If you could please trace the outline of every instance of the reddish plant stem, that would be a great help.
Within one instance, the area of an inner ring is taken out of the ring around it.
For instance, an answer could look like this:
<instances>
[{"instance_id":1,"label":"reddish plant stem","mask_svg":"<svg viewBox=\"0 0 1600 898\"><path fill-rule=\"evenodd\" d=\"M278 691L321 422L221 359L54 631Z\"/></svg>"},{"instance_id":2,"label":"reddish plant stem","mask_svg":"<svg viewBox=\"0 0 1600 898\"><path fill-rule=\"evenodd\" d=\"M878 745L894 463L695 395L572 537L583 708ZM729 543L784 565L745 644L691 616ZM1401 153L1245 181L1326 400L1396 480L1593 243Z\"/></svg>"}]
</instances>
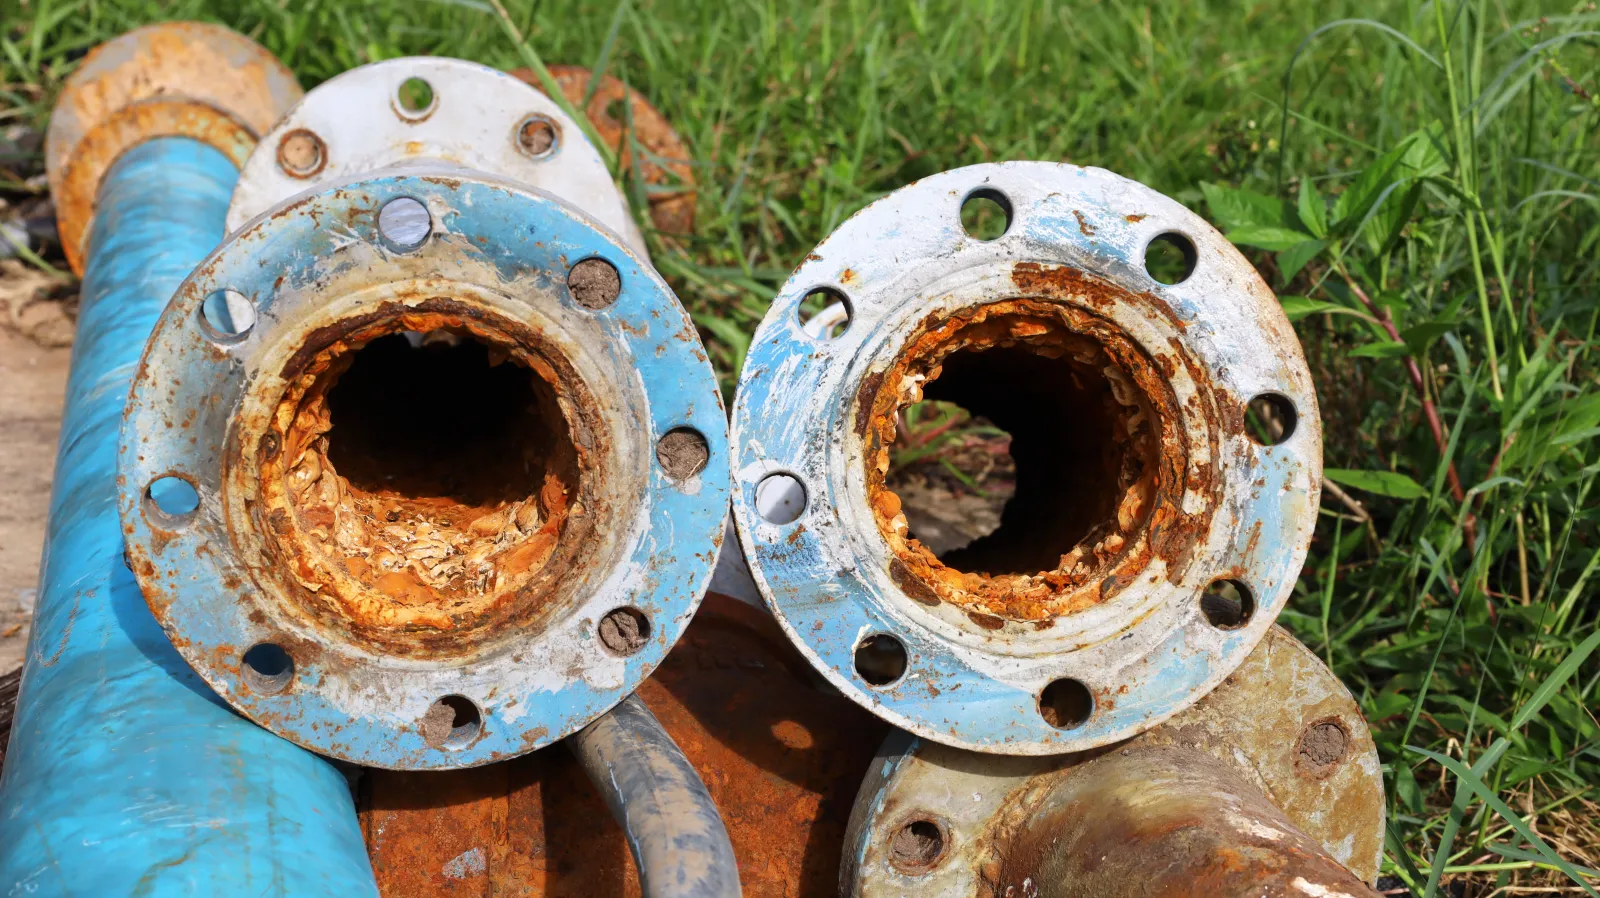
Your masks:
<instances>
[{"instance_id":1,"label":"reddish plant stem","mask_svg":"<svg viewBox=\"0 0 1600 898\"><path fill-rule=\"evenodd\" d=\"M1419 398L1424 415L1442 458L1446 456L1447 442L1441 420L1436 407L1426 391L1422 372L1415 358L1409 354L1405 360L1408 373ZM1379 323L1393 342L1403 342L1387 310L1378 306L1355 281L1340 266L1339 272L1346 285ZM1447 462L1447 477L1453 499L1465 506L1467 502L1465 492L1453 461ZM1475 550L1476 536L1476 518L1468 508L1464 525L1469 551Z\"/></svg>"}]
</instances>

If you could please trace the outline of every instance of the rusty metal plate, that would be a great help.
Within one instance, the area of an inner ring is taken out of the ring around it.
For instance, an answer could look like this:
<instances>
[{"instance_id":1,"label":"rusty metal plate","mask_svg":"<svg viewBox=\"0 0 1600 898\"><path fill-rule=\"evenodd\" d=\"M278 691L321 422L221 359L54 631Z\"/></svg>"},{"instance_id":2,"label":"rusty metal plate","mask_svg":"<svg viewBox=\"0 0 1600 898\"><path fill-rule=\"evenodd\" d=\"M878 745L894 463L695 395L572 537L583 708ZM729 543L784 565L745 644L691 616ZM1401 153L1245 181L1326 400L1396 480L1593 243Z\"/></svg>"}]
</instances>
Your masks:
<instances>
[{"instance_id":1,"label":"rusty metal plate","mask_svg":"<svg viewBox=\"0 0 1600 898\"><path fill-rule=\"evenodd\" d=\"M727 502L725 419L714 377L690 320L656 272L603 225L544 192L452 168L412 166L298 197L235 234L189 276L158 324L135 381L120 448L120 505L132 566L156 617L186 659L226 701L256 722L311 750L368 766L405 769L469 767L509 758L555 742L616 704L652 672L692 619L720 547ZM472 380L419 381L412 375L461 348L475 353ZM385 339L404 359L357 375L362 356ZM157 490L176 480L195 491L192 508L166 509ZM336 393L349 378L366 385L341 413ZM394 453L411 430L426 427L431 441ZM454 410L479 408L480 393L504 397L470 415L451 419ZM265 665L249 659L257 647L269 654Z\"/></svg>"},{"instance_id":2,"label":"rusty metal plate","mask_svg":"<svg viewBox=\"0 0 1600 898\"><path fill-rule=\"evenodd\" d=\"M266 50L244 36L220 26L195 22L167 22L136 29L97 46L69 77L54 108L44 148L51 195L57 198L58 225L65 254L75 273L83 274L83 242L89 233L95 195L101 178L124 149L152 137L176 135L201 139L241 162L249 147L240 152L241 133L251 141L268 130L303 94L292 72ZM151 100L162 101L154 107L134 109Z\"/></svg>"},{"instance_id":3,"label":"rusty metal plate","mask_svg":"<svg viewBox=\"0 0 1600 898\"><path fill-rule=\"evenodd\" d=\"M686 634L640 693L700 773L726 822L738 861L744 894L753 898L820 898L837 894L840 853L853 797L888 727L847 701L816 690L812 673L765 612L712 592ZM362 788L362 822L381 891L388 898L430 898L434 896L639 896L638 878L622 832L570 753L554 746L503 765L448 773L370 772Z\"/></svg>"},{"instance_id":4,"label":"rusty metal plate","mask_svg":"<svg viewBox=\"0 0 1600 898\"><path fill-rule=\"evenodd\" d=\"M1380 760L1358 704L1333 673L1311 651L1276 626L1237 670L1209 695L1161 725L1115 748L1055 758L1007 757L969 752L902 734L889 737L859 795L846 851L843 894L864 898L918 894L961 896L1021 895L1021 883L1005 880L1016 853L1026 854L1028 817L1054 789L1078 774L1095 776L1095 759L1172 748L1194 751L1227 767L1248 792L1256 789L1297 829L1363 882L1375 881L1382 857L1385 808ZM1223 818L1221 796L1212 796L1218 802L1213 811L1170 821L1175 830L1210 826L1209 817ZM1154 858L1132 854L1129 861L1148 864L1152 883L1162 865ZM1036 887L1036 894L1059 894L1075 884L1065 882ZM1131 802L1139 802L1139 782L1126 783ZM920 824L929 837L919 842L912 824ZM1235 846L1242 860L1248 850L1242 837ZM1272 834L1264 824L1257 834Z\"/></svg>"},{"instance_id":5,"label":"rusty metal plate","mask_svg":"<svg viewBox=\"0 0 1600 898\"><path fill-rule=\"evenodd\" d=\"M927 739L974 750L1010 754L1060 754L1119 741L1163 721L1209 692L1251 652L1287 600L1305 556L1318 503L1322 449L1315 394L1297 339L1270 290L1228 240L1177 202L1110 172L1049 162L977 165L926 178L864 208L818 246L784 286L751 344L733 413L735 519L756 582L789 636L831 683L876 714ZM918 542L885 478L902 410L924 397L955 400L1010 432L1018 490L982 551L949 565ZM1261 399L1287 410L1289 430L1274 446L1258 443L1246 429L1246 406ZM976 196L1007 210L1005 233L986 241L965 232L960 209ZM1161 283L1145 268L1146 249L1161 242L1183 248L1188 271L1174 284ZM846 320L825 330L800 321L801 301L820 293L844 308ZM856 656L887 641L903 653L898 672L859 669ZM1225 580L1244 589L1231 620L1206 602L1206 592Z\"/></svg>"},{"instance_id":6,"label":"rusty metal plate","mask_svg":"<svg viewBox=\"0 0 1600 898\"><path fill-rule=\"evenodd\" d=\"M365 65L336 76L313 89L262 139L260 148L243 167L228 214L228 230L234 232L255 216L306 190L397 165L452 166L505 178L555 195L623 237L636 254L646 256L643 240L601 157L576 124L549 98L510 75L477 63L441 57L409 57ZM413 111L406 104L427 100Z\"/></svg>"}]
</instances>

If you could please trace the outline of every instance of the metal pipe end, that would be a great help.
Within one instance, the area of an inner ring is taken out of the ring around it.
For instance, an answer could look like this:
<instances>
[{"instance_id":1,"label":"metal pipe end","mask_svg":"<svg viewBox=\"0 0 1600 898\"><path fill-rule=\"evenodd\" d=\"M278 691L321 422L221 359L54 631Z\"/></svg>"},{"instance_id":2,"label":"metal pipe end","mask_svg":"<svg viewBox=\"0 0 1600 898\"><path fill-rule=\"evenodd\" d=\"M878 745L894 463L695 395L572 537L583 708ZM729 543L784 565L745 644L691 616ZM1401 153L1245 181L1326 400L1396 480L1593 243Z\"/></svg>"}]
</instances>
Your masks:
<instances>
[{"instance_id":1,"label":"metal pipe end","mask_svg":"<svg viewBox=\"0 0 1600 898\"><path fill-rule=\"evenodd\" d=\"M302 91L293 73L270 52L245 36L219 25L195 22L167 22L139 28L101 44L87 56L66 83L54 107L45 145L47 179L54 199L62 247L73 271L82 276L87 242L100 183L114 161L129 148L157 136L186 136L213 146L241 166L259 137L302 97Z\"/></svg>"}]
</instances>

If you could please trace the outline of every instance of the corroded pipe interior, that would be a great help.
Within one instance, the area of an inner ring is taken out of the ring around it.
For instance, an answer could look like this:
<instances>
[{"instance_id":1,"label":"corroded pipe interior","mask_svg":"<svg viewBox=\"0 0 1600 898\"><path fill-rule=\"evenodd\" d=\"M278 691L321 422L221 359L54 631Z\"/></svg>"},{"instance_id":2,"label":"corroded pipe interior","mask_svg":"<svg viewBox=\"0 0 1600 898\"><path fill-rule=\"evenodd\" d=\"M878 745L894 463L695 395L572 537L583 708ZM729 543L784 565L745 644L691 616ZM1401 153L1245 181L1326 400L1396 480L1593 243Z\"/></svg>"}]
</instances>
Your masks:
<instances>
[{"instance_id":1,"label":"corroded pipe interior","mask_svg":"<svg viewBox=\"0 0 1600 898\"><path fill-rule=\"evenodd\" d=\"M355 631L462 633L510 617L525 617L541 592L530 588L572 549L574 529L586 530L583 490L591 440L575 436L573 417L581 387L572 372L525 341L461 316L409 314L365 325L306 355L277 409L273 433L283 448L262 466L267 499L290 513L272 516L273 529L294 561L293 571L316 605L331 604Z\"/></svg>"},{"instance_id":2,"label":"corroded pipe interior","mask_svg":"<svg viewBox=\"0 0 1600 898\"><path fill-rule=\"evenodd\" d=\"M981 624L995 616L1017 620L1040 620L1096 602L1099 596L1070 594L1099 577L1138 548L1160 492L1175 477L1164 457L1182 448L1164 442L1161 416L1171 397L1147 356L1122 332L1100 317L1054 303L1020 299L999 302L923 325L885 375L872 401L867 477L869 501L894 554L890 572L908 595L925 602L950 601L966 606ZM916 539L886 478L900 410L924 398L954 402L1011 434L1010 452L1016 466L1016 488L995 531L939 558Z\"/></svg>"}]
</instances>

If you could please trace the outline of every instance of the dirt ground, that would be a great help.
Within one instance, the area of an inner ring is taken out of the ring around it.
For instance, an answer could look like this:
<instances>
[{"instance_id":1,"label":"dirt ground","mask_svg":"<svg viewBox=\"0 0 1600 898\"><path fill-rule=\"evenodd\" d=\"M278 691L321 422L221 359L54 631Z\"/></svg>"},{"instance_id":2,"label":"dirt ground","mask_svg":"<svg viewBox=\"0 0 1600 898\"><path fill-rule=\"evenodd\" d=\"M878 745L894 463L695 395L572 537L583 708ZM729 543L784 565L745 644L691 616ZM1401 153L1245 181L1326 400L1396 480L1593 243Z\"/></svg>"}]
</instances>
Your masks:
<instances>
[{"instance_id":1,"label":"dirt ground","mask_svg":"<svg viewBox=\"0 0 1600 898\"><path fill-rule=\"evenodd\" d=\"M0 675L22 663L36 587L70 355L71 320L61 303L31 301L39 285L36 274L7 262L0 270Z\"/></svg>"}]
</instances>

